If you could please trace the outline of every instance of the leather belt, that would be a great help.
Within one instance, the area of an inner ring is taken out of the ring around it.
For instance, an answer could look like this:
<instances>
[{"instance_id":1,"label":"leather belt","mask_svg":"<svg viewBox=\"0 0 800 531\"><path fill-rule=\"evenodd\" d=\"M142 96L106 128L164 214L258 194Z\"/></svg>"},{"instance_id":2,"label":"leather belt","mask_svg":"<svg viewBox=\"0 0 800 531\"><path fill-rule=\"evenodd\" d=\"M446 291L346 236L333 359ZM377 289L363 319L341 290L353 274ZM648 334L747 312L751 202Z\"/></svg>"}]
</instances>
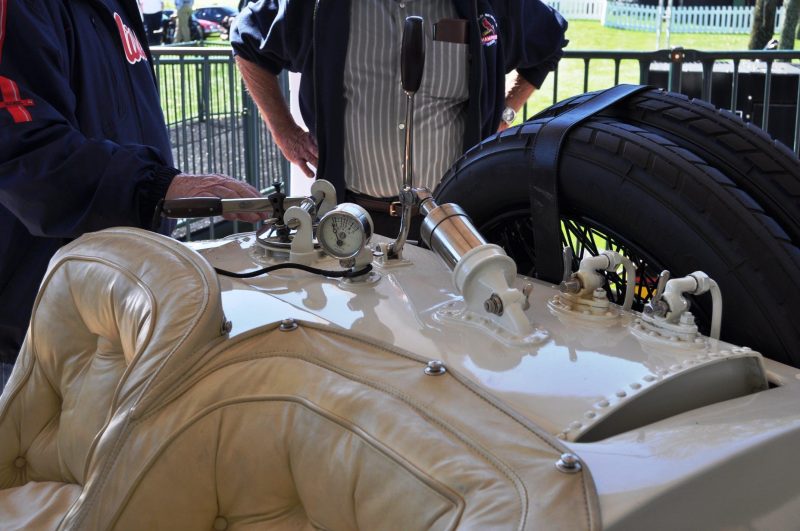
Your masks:
<instances>
[{"instance_id":1,"label":"leather belt","mask_svg":"<svg viewBox=\"0 0 800 531\"><path fill-rule=\"evenodd\" d=\"M345 197L346 201L354 203L370 211L383 213L393 217L399 217L401 214L402 206L400 202L396 197L388 198L380 198L354 192L347 190ZM415 207L412 211L412 215L416 215L419 209Z\"/></svg>"}]
</instances>

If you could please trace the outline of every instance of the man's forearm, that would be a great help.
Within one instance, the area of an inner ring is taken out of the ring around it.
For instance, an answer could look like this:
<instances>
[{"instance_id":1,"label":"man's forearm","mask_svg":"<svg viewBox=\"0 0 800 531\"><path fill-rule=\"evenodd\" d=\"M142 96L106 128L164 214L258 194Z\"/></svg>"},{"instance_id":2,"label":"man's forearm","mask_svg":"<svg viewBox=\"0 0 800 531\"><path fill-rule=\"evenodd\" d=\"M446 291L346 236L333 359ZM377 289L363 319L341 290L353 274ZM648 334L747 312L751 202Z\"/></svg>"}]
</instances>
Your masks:
<instances>
[{"instance_id":1,"label":"man's forearm","mask_svg":"<svg viewBox=\"0 0 800 531\"><path fill-rule=\"evenodd\" d=\"M236 56L236 63L242 75L244 83L273 135L279 137L293 127L298 127L291 114L278 82L278 77L258 65Z\"/></svg>"},{"instance_id":2,"label":"man's forearm","mask_svg":"<svg viewBox=\"0 0 800 531\"><path fill-rule=\"evenodd\" d=\"M516 74L515 80L511 88L506 95L506 106L512 108L515 112L519 112L527 101L535 91L536 87L527 81L523 76Z\"/></svg>"},{"instance_id":3,"label":"man's forearm","mask_svg":"<svg viewBox=\"0 0 800 531\"><path fill-rule=\"evenodd\" d=\"M314 171L311 167L316 167L318 163L318 150L316 141L312 135L298 126L291 114L289 108L280 88L277 77L267 70L251 62L237 57L236 61L246 86L251 96L254 100L276 143L285 157L291 162L296 165L309 177L314 177Z\"/></svg>"}]
</instances>

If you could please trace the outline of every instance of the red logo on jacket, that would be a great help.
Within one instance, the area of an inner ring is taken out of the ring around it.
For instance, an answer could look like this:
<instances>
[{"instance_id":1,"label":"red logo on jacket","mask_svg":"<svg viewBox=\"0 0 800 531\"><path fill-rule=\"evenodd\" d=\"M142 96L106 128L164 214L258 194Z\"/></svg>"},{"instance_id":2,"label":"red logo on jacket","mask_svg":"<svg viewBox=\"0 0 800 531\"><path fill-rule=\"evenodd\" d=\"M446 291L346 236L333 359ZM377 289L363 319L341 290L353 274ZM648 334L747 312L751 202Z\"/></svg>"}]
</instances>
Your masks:
<instances>
[{"instance_id":1,"label":"red logo on jacket","mask_svg":"<svg viewBox=\"0 0 800 531\"><path fill-rule=\"evenodd\" d=\"M123 47L127 61L131 64L135 64L140 61L146 60L146 55L140 43L133 30L132 30L124 24L121 17L116 13L114 13L114 17L123 45Z\"/></svg>"},{"instance_id":2,"label":"red logo on jacket","mask_svg":"<svg viewBox=\"0 0 800 531\"><path fill-rule=\"evenodd\" d=\"M497 23L495 18L489 14L484 14L479 17L479 27L481 38L481 42L483 46L491 46L495 44L498 38L497 31Z\"/></svg>"}]
</instances>

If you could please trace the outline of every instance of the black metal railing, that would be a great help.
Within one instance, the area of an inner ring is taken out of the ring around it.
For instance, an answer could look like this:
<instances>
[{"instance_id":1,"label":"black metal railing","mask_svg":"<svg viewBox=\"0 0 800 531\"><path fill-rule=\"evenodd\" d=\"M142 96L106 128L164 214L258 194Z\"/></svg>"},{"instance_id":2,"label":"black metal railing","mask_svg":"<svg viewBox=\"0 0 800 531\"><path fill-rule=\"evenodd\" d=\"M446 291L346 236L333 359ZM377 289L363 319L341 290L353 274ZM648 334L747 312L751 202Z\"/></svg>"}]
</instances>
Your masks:
<instances>
[{"instance_id":1,"label":"black metal railing","mask_svg":"<svg viewBox=\"0 0 800 531\"><path fill-rule=\"evenodd\" d=\"M746 121L754 123L800 154L800 51L775 50L755 51L703 51L676 48L648 52L567 50L557 70L547 81L551 89L535 96L526 106L522 114L525 120L541 109L569 96L622 83L648 84L702 99L737 113ZM229 47L153 47L154 63L161 93L162 106L171 137L176 164L184 171L199 173L222 173L245 180L264 192L270 191L273 181L281 181L288 189L290 165L280 152L260 117L253 101L244 89ZM281 77L284 94L288 96L288 79L285 75Z\"/></svg>"},{"instance_id":2,"label":"black metal railing","mask_svg":"<svg viewBox=\"0 0 800 531\"><path fill-rule=\"evenodd\" d=\"M182 171L196 173L223 173L248 182L260 190L267 190L274 181L288 182L289 164L281 155L270 134L260 117L253 101L244 89L229 47L153 47L154 65L161 95L162 107L170 134L175 162ZM282 76L283 90L288 94L287 76Z\"/></svg>"}]
</instances>

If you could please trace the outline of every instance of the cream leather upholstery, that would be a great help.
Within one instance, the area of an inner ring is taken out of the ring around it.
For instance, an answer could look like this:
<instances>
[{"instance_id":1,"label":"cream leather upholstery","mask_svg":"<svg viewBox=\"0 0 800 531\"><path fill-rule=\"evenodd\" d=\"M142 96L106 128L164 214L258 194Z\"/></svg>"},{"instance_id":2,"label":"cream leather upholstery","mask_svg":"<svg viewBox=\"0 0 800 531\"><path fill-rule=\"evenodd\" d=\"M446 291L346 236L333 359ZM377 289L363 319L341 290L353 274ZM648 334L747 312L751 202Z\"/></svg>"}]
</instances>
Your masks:
<instances>
[{"instance_id":1,"label":"cream leather upholstery","mask_svg":"<svg viewBox=\"0 0 800 531\"><path fill-rule=\"evenodd\" d=\"M196 253L165 237L137 229L119 228L88 234L61 249L51 262L34 307L31 323L14 372L0 399L0 528L5 529L52 529L58 525L96 468L102 468L103 458L92 447L112 415L117 423L125 421L132 406L146 391L152 378L162 371L184 370L201 350L224 334L218 281L212 267Z\"/></svg>"},{"instance_id":2,"label":"cream leather upholstery","mask_svg":"<svg viewBox=\"0 0 800 531\"><path fill-rule=\"evenodd\" d=\"M425 359L321 325L302 324L289 332L274 326L224 340L219 288L213 269L197 254L165 238L132 229L116 229L85 236L55 256L37 301L29 333L14 374L0 401L0 528L5 529L133 530L370 529L597 529L601 525L596 492L588 469L576 474L560 473L554 465L566 447L455 373L424 375Z\"/></svg>"},{"instance_id":3,"label":"cream leather upholstery","mask_svg":"<svg viewBox=\"0 0 800 531\"><path fill-rule=\"evenodd\" d=\"M452 372L437 377L424 375L425 360L389 347L363 341L325 327L302 324L295 331L257 330L211 349L179 382L164 386L169 374L161 372L126 421L113 420L98 442L98 453L110 456L102 473L93 477L63 524L68 529L171 530L330 529L334 530L523 529L598 529L600 520L595 489L589 471L565 475L554 466L565 447Z\"/></svg>"}]
</instances>

